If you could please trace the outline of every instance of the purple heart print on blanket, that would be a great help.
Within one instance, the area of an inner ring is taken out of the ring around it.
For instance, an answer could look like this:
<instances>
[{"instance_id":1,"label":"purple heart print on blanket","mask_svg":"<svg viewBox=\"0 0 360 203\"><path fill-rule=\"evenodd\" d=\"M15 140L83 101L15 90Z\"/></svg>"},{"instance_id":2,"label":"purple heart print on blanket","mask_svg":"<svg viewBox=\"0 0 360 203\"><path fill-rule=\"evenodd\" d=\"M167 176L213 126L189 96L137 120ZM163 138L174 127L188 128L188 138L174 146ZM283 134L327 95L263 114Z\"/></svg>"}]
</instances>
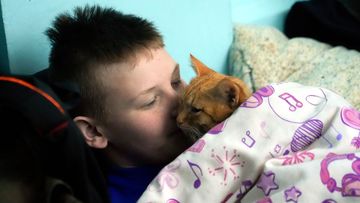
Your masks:
<instances>
[{"instance_id":1,"label":"purple heart print on blanket","mask_svg":"<svg viewBox=\"0 0 360 203\"><path fill-rule=\"evenodd\" d=\"M263 87L255 92L254 94L243 103L239 106L242 107L251 108L255 108L259 106L263 103L263 97L267 97L271 96L274 92L274 88L272 86L268 85L268 86Z\"/></svg>"}]
</instances>

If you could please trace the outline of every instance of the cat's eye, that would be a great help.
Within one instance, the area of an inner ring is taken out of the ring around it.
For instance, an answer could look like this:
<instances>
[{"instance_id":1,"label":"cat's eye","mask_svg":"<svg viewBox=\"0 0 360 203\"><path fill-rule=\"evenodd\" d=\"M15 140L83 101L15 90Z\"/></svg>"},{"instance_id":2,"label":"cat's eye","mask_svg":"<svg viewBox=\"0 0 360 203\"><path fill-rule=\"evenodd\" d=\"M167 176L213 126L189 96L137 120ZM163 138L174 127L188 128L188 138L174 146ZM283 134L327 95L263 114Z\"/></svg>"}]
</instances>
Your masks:
<instances>
[{"instance_id":1,"label":"cat's eye","mask_svg":"<svg viewBox=\"0 0 360 203\"><path fill-rule=\"evenodd\" d=\"M192 106L191 109L192 114L193 113L197 113L201 111L201 109L197 108Z\"/></svg>"}]
</instances>

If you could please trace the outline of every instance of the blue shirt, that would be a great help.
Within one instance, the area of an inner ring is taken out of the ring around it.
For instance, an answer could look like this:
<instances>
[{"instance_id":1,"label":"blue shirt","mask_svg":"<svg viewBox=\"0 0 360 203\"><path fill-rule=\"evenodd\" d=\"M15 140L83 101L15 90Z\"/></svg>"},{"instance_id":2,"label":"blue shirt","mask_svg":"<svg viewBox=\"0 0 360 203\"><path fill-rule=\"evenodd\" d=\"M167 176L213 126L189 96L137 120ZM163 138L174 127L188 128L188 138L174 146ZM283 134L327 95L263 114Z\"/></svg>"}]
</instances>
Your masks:
<instances>
[{"instance_id":1,"label":"blue shirt","mask_svg":"<svg viewBox=\"0 0 360 203\"><path fill-rule=\"evenodd\" d=\"M160 171L163 167L146 167L126 168L122 168L114 166L109 168L108 175L108 187L110 198L112 203L134 203L138 200L149 184L155 177Z\"/></svg>"}]
</instances>

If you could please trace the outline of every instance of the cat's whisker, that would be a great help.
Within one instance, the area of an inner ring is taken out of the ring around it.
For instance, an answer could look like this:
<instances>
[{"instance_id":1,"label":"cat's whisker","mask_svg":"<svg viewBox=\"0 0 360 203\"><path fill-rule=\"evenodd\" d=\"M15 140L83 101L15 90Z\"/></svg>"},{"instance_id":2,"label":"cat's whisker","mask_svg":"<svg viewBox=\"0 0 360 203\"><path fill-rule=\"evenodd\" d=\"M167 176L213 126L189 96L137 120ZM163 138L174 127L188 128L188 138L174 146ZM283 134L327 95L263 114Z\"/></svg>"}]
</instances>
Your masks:
<instances>
[{"instance_id":1,"label":"cat's whisker","mask_svg":"<svg viewBox=\"0 0 360 203\"><path fill-rule=\"evenodd\" d=\"M203 133L198 129L196 128L193 128L193 131L197 138L199 138L203 136L205 134Z\"/></svg>"},{"instance_id":2,"label":"cat's whisker","mask_svg":"<svg viewBox=\"0 0 360 203\"><path fill-rule=\"evenodd\" d=\"M188 136L195 141L202 137L205 134L203 133L198 129L192 126L181 126L181 130Z\"/></svg>"}]
</instances>

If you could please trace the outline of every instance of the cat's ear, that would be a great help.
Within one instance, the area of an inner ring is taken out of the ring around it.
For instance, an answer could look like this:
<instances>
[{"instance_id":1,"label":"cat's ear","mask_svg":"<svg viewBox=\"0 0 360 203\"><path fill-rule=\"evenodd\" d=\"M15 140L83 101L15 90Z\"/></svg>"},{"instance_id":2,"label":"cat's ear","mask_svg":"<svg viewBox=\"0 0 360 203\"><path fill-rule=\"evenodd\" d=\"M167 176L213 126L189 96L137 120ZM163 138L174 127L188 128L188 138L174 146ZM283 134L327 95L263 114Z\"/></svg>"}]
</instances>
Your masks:
<instances>
[{"instance_id":1,"label":"cat's ear","mask_svg":"<svg viewBox=\"0 0 360 203\"><path fill-rule=\"evenodd\" d=\"M214 90L217 96L224 100L229 106L229 107L233 109L237 108L240 104L246 100L247 96L245 93L246 91L239 85L231 80L227 78L224 78L217 84Z\"/></svg>"},{"instance_id":2,"label":"cat's ear","mask_svg":"<svg viewBox=\"0 0 360 203\"><path fill-rule=\"evenodd\" d=\"M197 75L198 76L202 76L207 75L214 72L214 71L205 65L199 60L196 58L191 54L190 55L192 66Z\"/></svg>"}]
</instances>

